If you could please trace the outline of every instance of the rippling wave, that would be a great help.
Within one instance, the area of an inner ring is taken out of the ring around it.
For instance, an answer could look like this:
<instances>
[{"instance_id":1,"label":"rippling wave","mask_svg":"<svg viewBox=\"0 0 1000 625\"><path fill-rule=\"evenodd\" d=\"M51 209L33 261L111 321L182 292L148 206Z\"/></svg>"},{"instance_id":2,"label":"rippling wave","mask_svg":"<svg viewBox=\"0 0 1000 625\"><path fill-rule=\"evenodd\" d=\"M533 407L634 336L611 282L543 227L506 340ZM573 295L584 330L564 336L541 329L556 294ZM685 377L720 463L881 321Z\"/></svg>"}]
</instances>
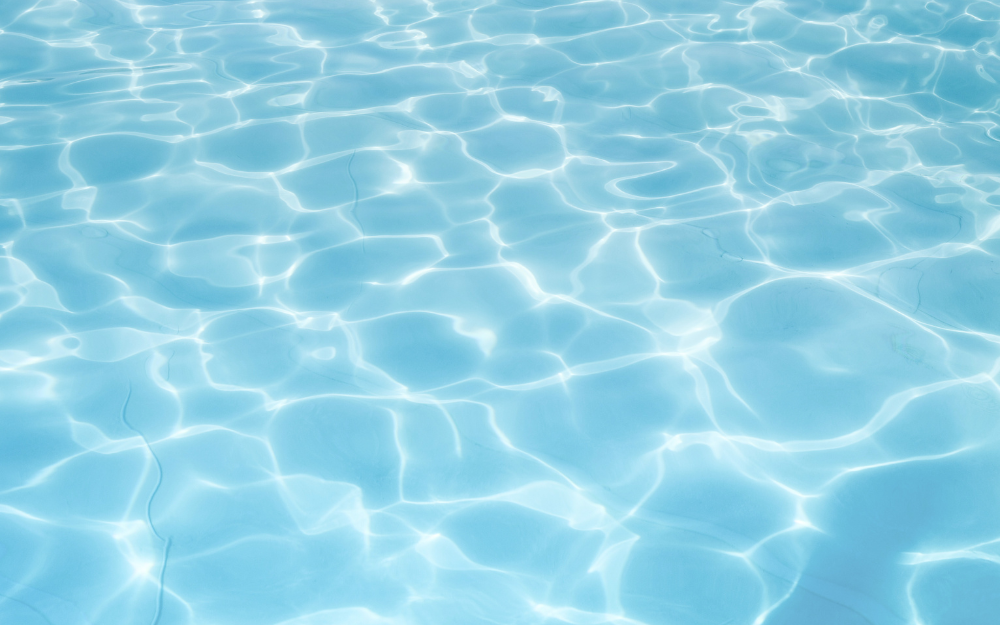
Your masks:
<instances>
[{"instance_id":1,"label":"rippling wave","mask_svg":"<svg viewBox=\"0 0 1000 625\"><path fill-rule=\"evenodd\" d=\"M2 0L0 21L0 622L15 625L601 625L990 625L1000 610L1000 276L1000 8L991 2L868 0Z\"/></svg>"}]
</instances>

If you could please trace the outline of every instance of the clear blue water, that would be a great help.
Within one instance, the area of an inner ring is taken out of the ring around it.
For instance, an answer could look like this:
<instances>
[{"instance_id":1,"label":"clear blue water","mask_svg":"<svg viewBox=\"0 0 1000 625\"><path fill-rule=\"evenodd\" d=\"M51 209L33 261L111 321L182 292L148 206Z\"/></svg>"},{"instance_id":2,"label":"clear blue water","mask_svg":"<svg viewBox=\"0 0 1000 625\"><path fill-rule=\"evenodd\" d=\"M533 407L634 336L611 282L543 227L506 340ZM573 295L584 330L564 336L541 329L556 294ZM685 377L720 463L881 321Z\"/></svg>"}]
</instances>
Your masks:
<instances>
[{"instance_id":1,"label":"clear blue water","mask_svg":"<svg viewBox=\"0 0 1000 625\"><path fill-rule=\"evenodd\" d=\"M995 625L1000 611L1000 68L999 7L989 2L873 0L437 0L2 0L0 18L0 624L21 625Z\"/></svg>"}]
</instances>

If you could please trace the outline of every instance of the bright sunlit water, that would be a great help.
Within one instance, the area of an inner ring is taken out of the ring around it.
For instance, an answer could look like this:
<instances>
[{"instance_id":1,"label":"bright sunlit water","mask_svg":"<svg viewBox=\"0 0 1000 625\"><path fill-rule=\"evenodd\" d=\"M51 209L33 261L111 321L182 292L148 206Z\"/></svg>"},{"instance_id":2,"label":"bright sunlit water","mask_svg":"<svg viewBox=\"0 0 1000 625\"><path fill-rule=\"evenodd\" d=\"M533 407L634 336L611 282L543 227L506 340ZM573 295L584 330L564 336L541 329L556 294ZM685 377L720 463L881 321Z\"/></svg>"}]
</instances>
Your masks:
<instances>
[{"instance_id":1,"label":"bright sunlit water","mask_svg":"<svg viewBox=\"0 0 1000 625\"><path fill-rule=\"evenodd\" d=\"M997 5L988 2L899 0L1 0L0 31L0 624L29 625L995 625L1000 611L1000 50Z\"/></svg>"}]
</instances>

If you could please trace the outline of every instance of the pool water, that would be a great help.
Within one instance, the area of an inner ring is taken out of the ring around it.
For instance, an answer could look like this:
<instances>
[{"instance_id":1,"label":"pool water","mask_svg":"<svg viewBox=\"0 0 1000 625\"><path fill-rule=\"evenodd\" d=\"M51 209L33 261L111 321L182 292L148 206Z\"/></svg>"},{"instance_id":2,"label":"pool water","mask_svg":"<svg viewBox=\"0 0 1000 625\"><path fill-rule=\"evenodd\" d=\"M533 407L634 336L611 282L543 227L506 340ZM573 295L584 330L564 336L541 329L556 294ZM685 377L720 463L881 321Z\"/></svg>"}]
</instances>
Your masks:
<instances>
[{"instance_id":1,"label":"pool water","mask_svg":"<svg viewBox=\"0 0 1000 625\"><path fill-rule=\"evenodd\" d=\"M0 24L0 623L17 625L994 625L1000 605L1000 11L994 2L862 0L2 0Z\"/></svg>"}]
</instances>

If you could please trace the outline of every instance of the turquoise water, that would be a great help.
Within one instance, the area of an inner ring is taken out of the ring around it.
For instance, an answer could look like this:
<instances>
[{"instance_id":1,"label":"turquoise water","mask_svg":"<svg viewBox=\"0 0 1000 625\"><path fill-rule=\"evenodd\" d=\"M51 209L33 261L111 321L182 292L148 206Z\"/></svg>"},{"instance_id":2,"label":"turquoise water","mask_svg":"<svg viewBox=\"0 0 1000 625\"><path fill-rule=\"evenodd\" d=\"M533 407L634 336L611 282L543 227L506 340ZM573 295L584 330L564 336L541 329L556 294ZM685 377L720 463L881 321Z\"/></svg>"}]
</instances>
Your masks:
<instances>
[{"instance_id":1,"label":"turquoise water","mask_svg":"<svg viewBox=\"0 0 1000 625\"><path fill-rule=\"evenodd\" d=\"M0 623L15 625L993 625L1000 611L1000 72L999 7L989 2L857 0L424 0L2 0L0 24Z\"/></svg>"}]
</instances>

